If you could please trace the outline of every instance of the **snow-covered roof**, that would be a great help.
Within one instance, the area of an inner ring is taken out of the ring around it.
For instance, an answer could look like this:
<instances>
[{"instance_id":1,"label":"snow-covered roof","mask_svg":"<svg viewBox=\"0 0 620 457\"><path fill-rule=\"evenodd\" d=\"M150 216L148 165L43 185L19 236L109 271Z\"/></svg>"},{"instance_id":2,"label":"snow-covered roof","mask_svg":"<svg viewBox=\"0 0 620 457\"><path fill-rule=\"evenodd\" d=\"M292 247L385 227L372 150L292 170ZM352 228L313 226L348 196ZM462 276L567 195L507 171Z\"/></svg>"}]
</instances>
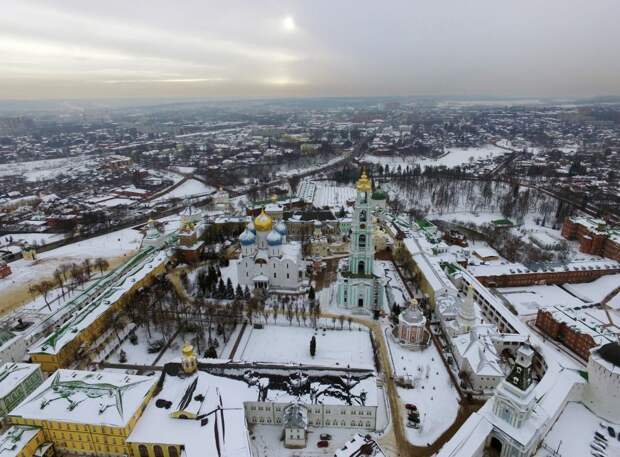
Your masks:
<instances>
[{"instance_id":1,"label":"snow-covered roof","mask_svg":"<svg viewBox=\"0 0 620 457\"><path fill-rule=\"evenodd\" d=\"M0 454L3 457L14 457L21 456L25 446L42 430L37 427L22 425L12 425L5 433L0 436Z\"/></svg>"},{"instance_id":2,"label":"snow-covered roof","mask_svg":"<svg viewBox=\"0 0 620 457\"><path fill-rule=\"evenodd\" d=\"M376 441L372 439L367 439L362 435L358 433L353 436L352 439L345 443L343 447L335 450L334 457L356 457L360 456L377 457L386 457L386 456Z\"/></svg>"},{"instance_id":3,"label":"snow-covered roof","mask_svg":"<svg viewBox=\"0 0 620 457\"><path fill-rule=\"evenodd\" d=\"M124 427L144 401L147 395L156 382L156 378L107 372L99 372L59 369L12 411L9 415L30 419L45 420Z\"/></svg>"},{"instance_id":4,"label":"snow-covered roof","mask_svg":"<svg viewBox=\"0 0 620 457\"><path fill-rule=\"evenodd\" d=\"M243 381L213 375L200 371L188 377L181 374L175 374L167 368L161 375L161 389L149 404L126 441L136 443L151 443L175 445L184 445L186 457L201 457L205 455L205 450L215 450L218 439L222 454L241 457L250 457L243 405L244 401L255 400L253 392L249 391ZM195 383L196 387L191 392L190 409L208 421L202 426L200 420L176 418L171 416L177 409L176 400L187 394L189 387ZM221 404L223 410L217 410Z\"/></svg>"},{"instance_id":5,"label":"snow-covered roof","mask_svg":"<svg viewBox=\"0 0 620 457\"><path fill-rule=\"evenodd\" d=\"M39 364L29 363L5 363L0 368L0 398L2 398L14 390L17 385L22 382L35 371L39 369Z\"/></svg>"},{"instance_id":6,"label":"snow-covered roof","mask_svg":"<svg viewBox=\"0 0 620 457\"><path fill-rule=\"evenodd\" d=\"M460 355L462 359L466 360L474 374L480 376L488 376L503 377L504 374L499 363L500 359L492 340L492 334L487 327L481 326L476 326L470 333L457 336L452 339L453 346Z\"/></svg>"},{"instance_id":7,"label":"snow-covered roof","mask_svg":"<svg viewBox=\"0 0 620 457\"><path fill-rule=\"evenodd\" d=\"M142 252L138 254L126 264L128 268L120 278L110 287L105 288L94 300L76 311L70 318L49 336L42 339L29 348L29 354L40 353L56 354L82 331L91 325L136 284L167 260L168 256L165 251L152 251L148 248Z\"/></svg>"}]
</instances>

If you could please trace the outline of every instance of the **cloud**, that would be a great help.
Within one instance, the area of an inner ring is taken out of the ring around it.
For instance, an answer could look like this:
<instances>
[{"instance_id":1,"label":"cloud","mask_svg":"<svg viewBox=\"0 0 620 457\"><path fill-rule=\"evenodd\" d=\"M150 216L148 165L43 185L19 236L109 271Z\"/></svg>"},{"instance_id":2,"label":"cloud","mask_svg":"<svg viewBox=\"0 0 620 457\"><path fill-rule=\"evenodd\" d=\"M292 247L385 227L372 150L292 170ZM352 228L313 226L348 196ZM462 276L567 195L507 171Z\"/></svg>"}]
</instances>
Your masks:
<instances>
[{"instance_id":1,"label":"cloud","mask_svg":"<svg viewBox=\"0 0 620 457\"><path fill-rule=\"evenodd\" d=\"M190 95L406 95L410 94L499 95L590 95L620 92L620 30L615 22L620 13L618 0L522 0L518 3L484 0L428 2L417 0L394 0L389 4L368 0L315 0L311 2L270 0L230 0L216 3L199 0L184 0L180 5L164 0L109 0L105 2L85 2L81 0L5 0L0 18L0 98L78 96L71 86L80 88L79 96L130 95L132 90L147 96Z\"/></svg>"}]
</instances>

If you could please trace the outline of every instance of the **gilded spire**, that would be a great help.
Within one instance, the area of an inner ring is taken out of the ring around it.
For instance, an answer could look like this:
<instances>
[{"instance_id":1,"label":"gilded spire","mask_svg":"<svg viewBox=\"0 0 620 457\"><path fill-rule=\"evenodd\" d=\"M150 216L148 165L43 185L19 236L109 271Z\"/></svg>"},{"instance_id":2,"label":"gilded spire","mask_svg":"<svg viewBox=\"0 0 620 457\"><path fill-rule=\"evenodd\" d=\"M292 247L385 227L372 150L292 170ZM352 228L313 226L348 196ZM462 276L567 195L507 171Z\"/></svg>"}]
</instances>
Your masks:
<instances>
[{"instance_id":1,"label":"gilded spire","mask_svg":"<svg viewBox=\"0 0 620 457\"><path fill-rule=\"evenodd\" d=\"M356 186L357 191L360 192L371 192L372 188L372 182L370 178L369 179L365 171L362 171L362 175L361 176L358 180Z\"/></svg>"}]
</instances>

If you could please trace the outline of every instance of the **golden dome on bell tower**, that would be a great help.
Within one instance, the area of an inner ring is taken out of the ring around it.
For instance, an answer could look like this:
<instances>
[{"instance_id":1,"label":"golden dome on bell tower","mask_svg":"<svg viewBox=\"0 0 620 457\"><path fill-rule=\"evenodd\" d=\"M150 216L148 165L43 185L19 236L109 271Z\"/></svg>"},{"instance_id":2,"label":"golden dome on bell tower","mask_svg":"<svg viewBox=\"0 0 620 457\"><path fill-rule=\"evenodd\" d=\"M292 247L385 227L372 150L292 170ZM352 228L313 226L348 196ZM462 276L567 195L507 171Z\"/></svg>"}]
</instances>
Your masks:
<instances>
[{"instance_id":1,"label":"golden dome on bell tower","mask_svg":"<svg viewBox=\"0 0 620 457\"><path fill-rule=\"evenodd\" d=\"M269 231L272 229L273 221L272 219L263 209L259 215L255 218L254 223L255 229L258 231Z\"/></svg>"},{"instance_id":2,"label":"golden dome on bell tower","mask_svg":"<svg viewBox=\"0 0 620 457\"><path fill-rule=\"evenodd\" d=\"M357 191L360 192L371 192L372 188L372 182L370 178L369 179L365 171L363 171L361 176L358 180L356 186Z\"/></svg>"}]
</instances>

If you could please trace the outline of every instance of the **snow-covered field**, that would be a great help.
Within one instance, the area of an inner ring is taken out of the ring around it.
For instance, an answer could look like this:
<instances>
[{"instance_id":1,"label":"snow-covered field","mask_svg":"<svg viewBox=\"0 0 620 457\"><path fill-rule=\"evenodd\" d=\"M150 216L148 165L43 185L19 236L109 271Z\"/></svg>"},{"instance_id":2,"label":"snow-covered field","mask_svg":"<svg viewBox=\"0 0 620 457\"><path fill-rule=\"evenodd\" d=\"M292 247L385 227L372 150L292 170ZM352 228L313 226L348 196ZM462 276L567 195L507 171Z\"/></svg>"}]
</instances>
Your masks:
<instances>
[{"instance_id":1,"label":"snow-covered field","mask_svg":"<svg viewBox=\"0 0 620 457\"><path fill-rule=\"evenodd\" d=\"M96 159L91 156L82 155L72 157L23 162L4 164L0 168L0 176L21 175L25 177L27 181L34 181L52 179L62 174L70 174L77 171L85 171L96 164Z\"/></svg>"},{"instance_id":2,"label":"snow-covered field","mask_svg":"<svg viewBox=\"0 0 620 457\"><path fill-rule=\"evenodd\" d=\"M406 428L408 440L414 445L425 445L434 441L451 425L456 418L459 406L459 395L455 388L436 348L433 344L421 351L413 351L402 348L387 335L385 335L391 355L395 376L409 376L415 381L415 387L411 389L397 387L398 393L403 403L402 414L403 424L407 421L404 403L414 403L420 412L421 429Z\"/></svg>"},{"instance_id":3,"label":"snow-covered field","mask_svg":"<svg viewBox=\"0 0 620 457\"><path fill-rule=\"evenodd\" d=\"M8 238L12 238L13 243L24 242L31 244L41 245L50 243L65 238L66 234L62 233L15 233L13 234L2 235L0 242L0 246L6 243Z\"/></svg>"},{"instance_id":4,"label":"snow-covered field","mask_svg":"<svg viewBox=\"0 0 620 457\"><path fill-rule=\"evenodd\" d=\"M378 156L370 154L364 156L363 161L375 164L388 165L390 169L396 169L400 164L401 168L418 165L423 169L430 166L445 166L449 168L455 167L464 163L473 162L484 159L489 159L499 155L507 154L510 151L491 145L480 146L482 147L468 148L448 148L446 154L436 159L426 158L421 158L413 156L401 157L403 156Z\"/></svg>"},{"instance_id":5,"label":"snow-covered field","mask_svg":"<svg viewBox=\"0 0 620 457\"><path fill-rule=\"evenodd\" d=\"M498 291L510 304L514 306L519 315L532 315L537 313L538 309L549 306L562 305L573 307L583 306L585 302L567 292L557 285L534 285L525 287L511 287L498 289Z\"/></svg>"},{"instance_id":6,"label":"snow-covered field","mask_svg":"<svg viewBox=\"0 0 620 457\"><path fill-rule=\"evenodd\" d=\"M54 270L62 263L81 263L86 257L91 259L99 257L109 258L127 255L139 248L142 238L142 233L131 228L118 231L70 244L48 251L39 253L34 261L23 259L18 260L10 264L13 273L8 277L0 281L0 292L14 286L27 286L52 275Z\"/></svg>"},{"instance_id":7,"label":"snow-covered field","mask_svg":"<svg viewBox=\"0 0 620 457\"><path fill-rule=\"evenodd\" d=\"M316 332L311 328L305 327L280 325L276 326L268 325L261 329L247 328L252 332L246 340L243 350L237 354L237 358L246 361L304 364L338 367L374 368L373 352L369 334L367 330L349 330L346 322L343 330L320 330ZM310 340L314 334L316 338L316 352L315 357L311 357L309 352Z\"/></svg>"},{"instance_id":8,"label":"snow-covered field","mask_svg":"<svg viewBox=\"0 0 620 457\"><path fill-rule=\"evenodd\" d=\"M215 192L215 188L208 186L197 180L193 179L189 179L178 187L154 200L156 202L176 198L190 198L199 195L209 194Z\"/></svg>"}]
</instances>

